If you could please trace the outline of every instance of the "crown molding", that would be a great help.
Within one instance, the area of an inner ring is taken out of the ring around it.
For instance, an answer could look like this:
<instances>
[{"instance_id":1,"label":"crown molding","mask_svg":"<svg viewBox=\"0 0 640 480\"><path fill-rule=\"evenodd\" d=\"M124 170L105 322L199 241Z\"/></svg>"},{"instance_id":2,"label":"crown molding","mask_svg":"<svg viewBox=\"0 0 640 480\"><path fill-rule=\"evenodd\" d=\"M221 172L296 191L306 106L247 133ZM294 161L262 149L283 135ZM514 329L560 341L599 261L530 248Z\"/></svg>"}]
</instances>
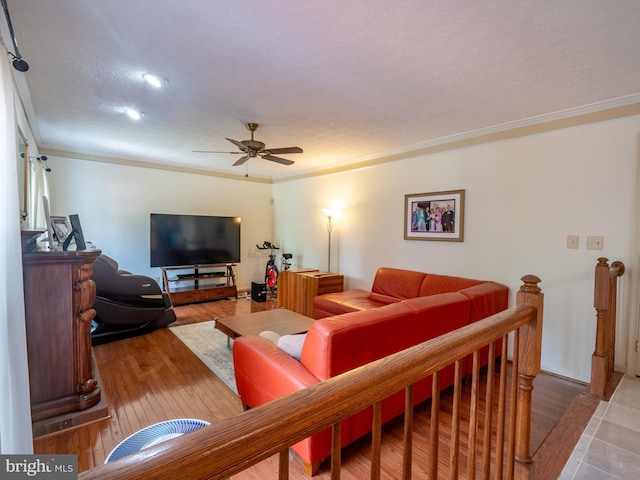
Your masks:
<instances>
[{"instance_id":1,"label":"crown molding","mask_svg":"<svg viewBox=\"0 0 640 480\"><path fill-rule=\"evenodd\" d=\"M628 117L640 115L640 94L628 96L566 110L551 113L439 138L371 155L360 157L355 162L334 168L321 170L275 179L272 183L279 183L350 171L365 168L399 160L467 147L533 135Z\"/></svg>"},{"instance_id":2,"label":"crown molding","mask_svg":"<svg viewBox=\"0 0 640 480\"><path fill-rule=\"evenodd\" d=\"M114 157L109 157L73 152L51 149L41 148L40 152L51 157L56 157L89 161L153 169L209 176L221 178L271 184L272 180L270 178L256 177L248 177L239 175L216 171L181 166L151 163L129 159L125 159Z\"/></svg>"},{"instance_id":3,"label":"crown molding","mask_svg":"<svg viewBox=\"0 0 640 480\"><path fill-rule=\"evenodd\" d=\"M42 148L41 152L46 155L155 169L210 176L229 179L271 184L281 183L351 171L409 158L478 145L533 135L628 117L640 115L640 94L628 96L515 121L444 137L357 158L352 162L341 166L277 178L249 177L222 172L181 166L150 163L141 161Z\"/></svg>"}]
</instances>

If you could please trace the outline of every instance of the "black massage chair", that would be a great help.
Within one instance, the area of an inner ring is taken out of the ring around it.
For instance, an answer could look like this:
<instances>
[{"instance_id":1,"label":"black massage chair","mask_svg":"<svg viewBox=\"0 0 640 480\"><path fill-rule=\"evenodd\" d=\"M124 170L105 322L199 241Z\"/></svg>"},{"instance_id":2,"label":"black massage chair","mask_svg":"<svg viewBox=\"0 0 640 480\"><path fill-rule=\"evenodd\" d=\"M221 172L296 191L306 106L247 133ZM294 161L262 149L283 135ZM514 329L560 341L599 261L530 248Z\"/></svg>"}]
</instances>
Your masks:
<instances>
[{"instance_id":1,"label":"black massage chair","mask_svg":"<svg viewBox=\"0 0 640 480\"><path fill-rule=\"evenodd\" d=\"M163 293L155 280L149 277L140 275L134 275L129 272L118 269L118 262L103 254L96 259L92 278L96 286L96 299L94 307L96 314L92 326L92 345L97 345L153 331L157 328L165 326L175 321L176 317L167 294Z\"/></svg>"}]
</instances>

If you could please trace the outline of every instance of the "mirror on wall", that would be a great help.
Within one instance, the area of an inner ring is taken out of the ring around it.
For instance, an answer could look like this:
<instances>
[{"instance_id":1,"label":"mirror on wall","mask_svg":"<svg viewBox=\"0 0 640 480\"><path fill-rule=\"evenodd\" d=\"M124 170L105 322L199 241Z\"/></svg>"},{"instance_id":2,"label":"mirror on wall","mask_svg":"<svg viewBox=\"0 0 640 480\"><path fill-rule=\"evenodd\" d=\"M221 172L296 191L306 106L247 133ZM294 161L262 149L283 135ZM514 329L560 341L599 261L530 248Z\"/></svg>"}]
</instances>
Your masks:
<instances>
[{"instance_id":1,"label":"mirror on wall","mask_svg":"<svg viewBox=\"0 0 640 480\"><path fill-rule=\"evenodd\" d=\"M18 128L18 159L17 157L18 167L17 169L18 173L19 199L20 217L21 223L25 221L28 215L28 206L27 202L28 194L28 181L29 183L28 174L29 171L28 166L29 161L28 152L28 145L24 136Z\"/></svg>"}]
</instances>

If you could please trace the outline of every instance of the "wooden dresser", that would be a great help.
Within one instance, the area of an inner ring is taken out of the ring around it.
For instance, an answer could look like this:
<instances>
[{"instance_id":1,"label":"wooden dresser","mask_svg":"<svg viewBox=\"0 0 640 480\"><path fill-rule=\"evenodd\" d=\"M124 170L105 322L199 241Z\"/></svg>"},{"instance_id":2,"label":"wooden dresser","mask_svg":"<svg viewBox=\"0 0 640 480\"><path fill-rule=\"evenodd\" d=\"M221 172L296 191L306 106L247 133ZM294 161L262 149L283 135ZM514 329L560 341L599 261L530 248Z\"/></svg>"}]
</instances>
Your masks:
<instances>
[{"instance_id":1,"label":"wooden dresser","mask_svg":"<svg viewBox=\"0 0 640 480\"><path fill-rule=\"evenodd\" d=\"M23 253L25 311L32 421L34 422L71 412L87 409L100 401L101 394L94 370L91 340L91 324L96 312L92 308L96 293L95 284L91 279L94 263L101 250L94 249L82 251L60 251Z\"/></svg>"},{"instance_id":2,"label":"wooden dresser","mask_svg":"<svg viewBox=\"0 0 640 480\"><path fill-rule=\"evenodd\" d=\"M339 292L343 290L344 279L342 275L328 272L321 272L317 270L287 270L280 273L278 279L277 306L290 310L309 317L313 318L313 299L315 296L327 293Z\"/></svg>"}]
</instances>

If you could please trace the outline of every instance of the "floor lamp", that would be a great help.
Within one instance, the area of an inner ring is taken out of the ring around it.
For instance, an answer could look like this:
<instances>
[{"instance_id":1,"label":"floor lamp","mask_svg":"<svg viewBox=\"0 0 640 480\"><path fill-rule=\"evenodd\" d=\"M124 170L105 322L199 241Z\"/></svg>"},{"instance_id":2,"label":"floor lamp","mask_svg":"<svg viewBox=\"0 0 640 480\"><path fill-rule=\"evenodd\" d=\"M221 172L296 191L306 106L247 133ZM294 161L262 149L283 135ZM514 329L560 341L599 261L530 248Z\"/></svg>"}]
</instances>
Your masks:
<instances>
[{"instance_id":1,"label":"floor lamp","mask_svg":"<svg viewBox=\"0 0 640 480\"><path fill-rule=\"evenodd\" d=\"M327 221L328 243L328 265L327 272L331 272L331 236L333 225L332 220L332 216L331 214L327 214Z\"/></svg>"},{"instance_id":2,"label":"floor lamp","mask_svg":"<svg viewBox=\"0 0 640 480\"><path fill-rule=\"evenodd\" d=\"M322 210L327 217L327 233L329 236L328 248L327 257L327 272L331 272L331 230L333 230L333 223L334 211L328 208L324 208L326 209Z\"/></svg>"}]
</instances>

